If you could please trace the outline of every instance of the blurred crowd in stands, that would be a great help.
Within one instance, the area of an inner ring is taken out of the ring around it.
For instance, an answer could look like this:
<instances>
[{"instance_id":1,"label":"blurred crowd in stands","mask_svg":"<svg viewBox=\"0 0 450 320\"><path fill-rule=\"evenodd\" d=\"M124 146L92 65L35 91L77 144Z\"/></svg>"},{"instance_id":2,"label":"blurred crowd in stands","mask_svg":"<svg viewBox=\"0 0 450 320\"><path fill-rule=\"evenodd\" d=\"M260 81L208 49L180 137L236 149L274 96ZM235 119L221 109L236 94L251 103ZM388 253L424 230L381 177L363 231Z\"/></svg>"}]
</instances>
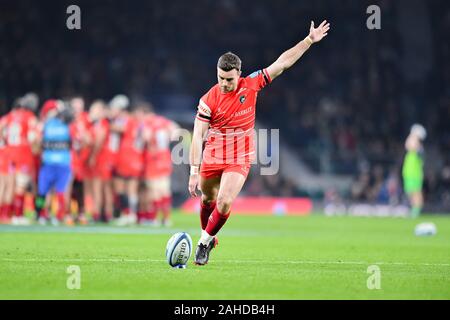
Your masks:
<instances>
[{"instance_id":1,"label":"blurred crowd in stands","mask_svg":"<svg viewBox=\"0 0 450 320\"><path fill-rule=\"evenodd\" d=\"M355 181L345 197L376 202L391 201L402 193L400 169L404 153L404 140L411 125L420 121L429 132L425 145L425 195L427 199L450 206L450 50L448 32L450 28L450 13L448 2L441 0L426 3L424 13L431 29L430 69L420 80L409 80L405 74L404 58L407 53L400 24L400 6L394 1L377 1L382 13L382 30L368 30L366 26L366 8L372 1L275 1L199 0L194 3L183 1L158 2L137 0L132 3L113 1L78 1L82 14L82 30L70 32L66 27L66 2L44 3L38 6L26 1L0 3L0 112L7 113L13 98L31 89L43 97L66 96L81 92L86 99L109 97L118 92L125 92L132 96L181 93L198 98L216 81L215 69L217 57L230 49L242 58L244 75L269 65L282 52L303 38L308 32L310 19L331 21L333 29L326 41L311 49L293 69L286 73L260 94L257 117L264 127L281 128L281 139L317 173L352 175ZM245 191L249 194L302 195L291 180L277 176L250 178Z\"/></svg>"}]
</instances>

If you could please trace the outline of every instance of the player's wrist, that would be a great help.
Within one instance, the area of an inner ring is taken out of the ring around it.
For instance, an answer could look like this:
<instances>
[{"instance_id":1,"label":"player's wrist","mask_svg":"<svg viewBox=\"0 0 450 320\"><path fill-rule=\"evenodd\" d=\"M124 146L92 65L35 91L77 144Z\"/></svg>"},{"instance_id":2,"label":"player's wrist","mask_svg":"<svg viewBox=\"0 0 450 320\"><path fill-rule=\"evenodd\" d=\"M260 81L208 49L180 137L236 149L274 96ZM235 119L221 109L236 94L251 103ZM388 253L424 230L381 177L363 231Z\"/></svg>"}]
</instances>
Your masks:
<instances>
[{"instance_id":1,"label":"player's wrist","mask_svg":"<svg viewBox=\"0 0 450 320\"><path fill-rule=\"evenodd\" d=\"M197 165L191 165L190 168L190 173L191 177L193 175L198 175L199 173L199 166Z\"/></svg>"},{"instance_id":2,"label":"player's wrist","mask_svg":"<svg viewBox=\"0 0 450 320\"><path fill-rule=\"evenodd\" d=\"M308 47L312 45L314 42L310 35L309 35L303 40L308 46Z\"/></svg>"}]
</instances>

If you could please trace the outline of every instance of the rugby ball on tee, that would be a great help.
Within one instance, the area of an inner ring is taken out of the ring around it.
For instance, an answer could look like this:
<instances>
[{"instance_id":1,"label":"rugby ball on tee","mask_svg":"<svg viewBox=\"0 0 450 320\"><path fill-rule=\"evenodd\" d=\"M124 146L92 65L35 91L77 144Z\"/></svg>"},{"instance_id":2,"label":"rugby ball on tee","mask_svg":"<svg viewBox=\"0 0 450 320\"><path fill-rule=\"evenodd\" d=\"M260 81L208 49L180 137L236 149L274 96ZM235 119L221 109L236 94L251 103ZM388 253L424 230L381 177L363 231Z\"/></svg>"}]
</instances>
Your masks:
<instances>
[{"instance_id":1,"label":"rugby ball on tee","mask_svg":"<svg viewBox=\"0 0 450 320\"><path fill-rule=\"evenodd\" d=\"M421 223L416 226L415 229L415 235L418 236L432 236L436 234L437 233L437 229L435 224L430 222L424 222L426 223Z\"/></svg>"},{"instance_id":2,"label":"rugby ball on tee","mask_svg":"<svg viewBox=\"0 0 450 320\"><path fill-rule=\"evenodd\" d=\"M168 242L166 248L166 255L167 261L170 266L180 268L185 268L188 261L192 252L192 240L189 234L185 232L178 232L171 237Z\"/></svg>"}]
</instances>

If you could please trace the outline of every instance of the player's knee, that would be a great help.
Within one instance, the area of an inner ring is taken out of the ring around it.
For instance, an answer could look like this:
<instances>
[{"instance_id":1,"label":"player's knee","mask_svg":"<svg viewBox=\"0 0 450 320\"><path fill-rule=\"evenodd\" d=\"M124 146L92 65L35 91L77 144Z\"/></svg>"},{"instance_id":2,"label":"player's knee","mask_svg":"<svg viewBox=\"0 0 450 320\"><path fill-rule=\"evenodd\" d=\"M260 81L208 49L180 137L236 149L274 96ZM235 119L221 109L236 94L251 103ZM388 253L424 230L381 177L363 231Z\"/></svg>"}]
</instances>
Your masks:
<instances>
[{"instance_id":1,"label":"player's knee","mask_svg":"<svg viewBox=\"0 0 450 320\"><path fill-rule=\"evenodd\" d=\"M23 174L17 174L15 178L16 178L15 185L15 192L19 194L20 194L24 193L26 188L27 188L31 181L31 177L27 175Z\"/></svg>"},{"instance_id":2,"label":"player's knee","mask_svg":"<svg viewBox=\"0 0 450 320\"><path fill-rule=\"evenodd\" d=\"M232 198L228 196L219 196L217 199L216 206L219 212L219 213L224 215L228 213L230 211L232 203Z\"/></svg>"},{"instance_id":3,"label":"player's knee","mask_svg":"<svg viewBox=\"0 0 450 320\"><path fill-rule=\"evenodd\" d=\"M214 196L211 194L202 194L201 199L202 203L206 205L212 204L210 203L216 200Z\"/></svg>"}]
</instances>

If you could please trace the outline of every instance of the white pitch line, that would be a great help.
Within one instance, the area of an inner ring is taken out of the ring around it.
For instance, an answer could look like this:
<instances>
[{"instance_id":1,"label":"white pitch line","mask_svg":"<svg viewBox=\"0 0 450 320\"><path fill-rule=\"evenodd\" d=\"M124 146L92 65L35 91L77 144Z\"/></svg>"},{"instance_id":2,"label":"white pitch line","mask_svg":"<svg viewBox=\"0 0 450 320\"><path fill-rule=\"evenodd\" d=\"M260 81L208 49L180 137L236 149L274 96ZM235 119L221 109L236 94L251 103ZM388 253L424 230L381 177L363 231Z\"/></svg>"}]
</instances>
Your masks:
<instances>
[{"instance_id":1,"label":"white pitch line","mask_svg":"<svg viewBox=\"0 0 450 320\"><path fill-rule=\"evenodd\" d=\"M43 258L33 259L31 258L25 259L3 258L2 257L1 261L12 262L110 262L114 263L127 262L161 262L167 260L159 259L123 259L119 258L115 259L109 258L89 258L85 259L75 258L61 258L63 259L57 258L52 259L50 258Z\"/></svg>"},{"instance_id":2,"label":"white pitch line","mask_svg":"<svg viewBox=\"0 0 450 320\"><path fill-rule=\"evenodd\" d=\"M341 265L345 264L350 265L400 265L423 266L446 266L450 267L450 264L444 263L419 263L397 262L377 262L355 261L308 261L306 260L302 261L298 260L276 261L252 260L226 260L226 262L245 263L260 263L264 262L269 263L275 263L298 264L320 264Z\"/></svg>"},{"instance_id":3,"label":"white pitch line","mask_svg":"<svg viewBox=\"0 0 450 320\"><path fill-rule=\"evenodd\" d=\"M275 261L259 260L215 260L216 262L235 263L239 264L244 263L256 264L261 263L265 263L269 264L273 263L282 264L317 264L340 265L393 265L416 266L427 266L446 267L450 267L450 263L419 263L397 262L378 262L356 261L330 261L286 260ZM137 263L160 262L166 262L166 259L124 259L116 258L118 259L106 258L89 258L85 259L75 258L72 259L68 258L59 259L59 258L52 259L48 258L36 259L25 259L3 258L0 261L11 262L100 262L123 263Z\"/></svg>"}]
</instances>

